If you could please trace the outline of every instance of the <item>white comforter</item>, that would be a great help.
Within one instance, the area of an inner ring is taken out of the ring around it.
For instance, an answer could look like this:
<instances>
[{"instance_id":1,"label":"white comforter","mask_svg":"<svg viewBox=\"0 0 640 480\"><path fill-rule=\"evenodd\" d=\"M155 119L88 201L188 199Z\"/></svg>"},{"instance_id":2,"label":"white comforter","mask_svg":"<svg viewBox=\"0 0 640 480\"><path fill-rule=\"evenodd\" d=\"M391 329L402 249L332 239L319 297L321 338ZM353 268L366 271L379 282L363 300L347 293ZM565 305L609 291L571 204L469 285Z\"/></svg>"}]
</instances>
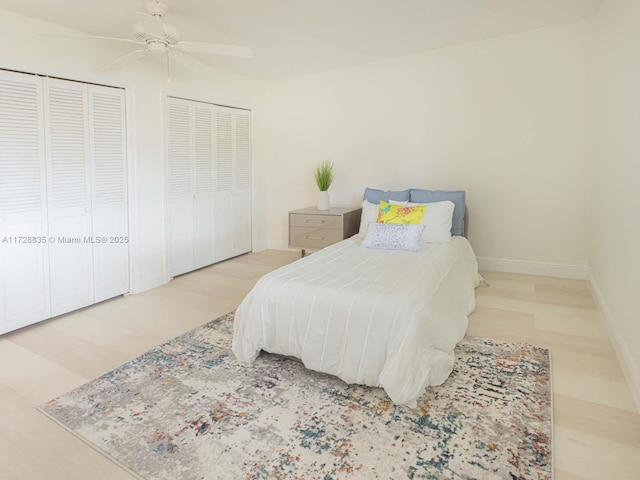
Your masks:
<instances>
[{"instance_id":1,"label":"white comforter","mask_svg":"<svg viewBox=\"0 0 640 480\"><path fill-rule=\"evenodd\" d=\"M467 315L475 309L475 287L479 279L476 259L468 240L458 236L444 244L423 244L420 253L359 248L359 239L353 237L270 273L261 278L236 311L234 328L233 351L239 360L252 363L262 350L300 358L307 368L335 375L348 383L355 383L384 388L393 402L413 406L427 385L437 385L444 382L453 369L455 344L464 337L468 323Z\"/></svg>"}]
</instances>

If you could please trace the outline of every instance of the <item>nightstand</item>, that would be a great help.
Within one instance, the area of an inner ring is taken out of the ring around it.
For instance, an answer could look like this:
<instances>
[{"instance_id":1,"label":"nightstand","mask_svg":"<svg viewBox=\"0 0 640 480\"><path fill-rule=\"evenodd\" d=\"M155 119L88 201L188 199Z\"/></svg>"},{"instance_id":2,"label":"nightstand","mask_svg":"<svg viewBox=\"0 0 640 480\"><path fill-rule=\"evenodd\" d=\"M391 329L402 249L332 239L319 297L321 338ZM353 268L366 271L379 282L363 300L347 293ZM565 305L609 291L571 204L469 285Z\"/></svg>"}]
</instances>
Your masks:
<instances>
[{"instance_id":1,"label":"nightstand","mask_svg":"<svg viewBox=\"0 0 640 480\"><path fill-rule=\"evenodd\" d=\"M301 254L304 258L306 249L320 249L350 237L358 233L362 207L333 207L328 210L319 211L314 207L307 207L289 212L289 248L301 248Z\"/></svg>"}]
</instances>

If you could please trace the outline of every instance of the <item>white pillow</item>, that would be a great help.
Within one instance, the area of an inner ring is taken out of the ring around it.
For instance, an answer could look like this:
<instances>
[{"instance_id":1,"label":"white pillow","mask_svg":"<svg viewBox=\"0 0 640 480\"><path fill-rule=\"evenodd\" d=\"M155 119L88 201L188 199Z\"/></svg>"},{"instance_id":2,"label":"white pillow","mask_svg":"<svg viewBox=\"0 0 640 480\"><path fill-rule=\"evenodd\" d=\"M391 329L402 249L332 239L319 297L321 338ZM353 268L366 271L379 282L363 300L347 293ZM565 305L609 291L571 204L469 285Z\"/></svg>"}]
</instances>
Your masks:
<instances>
[{"instance_id":1,"label":"white pillow","mask_svg":"<svg viewBox=\"0 0 640 480\"><path fill-rule=\"evenodd\" d=\"M360 226L358 235L360 238L364 238L367 232L367 228L369 223L376 222L379 208L379 204L374 204L364 200L362 203L362 210Z\"/></svg>"},{"instance_id":2,"label":"white pillow","mask_svg":"<svg viewBox=\"0 0 640 480\"><path fill-rule=\"evenodd\" d=\"M427 207L421 222L425 227L422 237L422 241L430 243L443 243L449 241L451 238L452 219L455 206L453 202L447 201L424 203L398 202L390 201L391 204L400 204L408 206L413 206L424 205Z\"/></svg>"},{"instance_id":3,"label":"white pillow","mask_svg":"<svg viewBox=\"0 0 640 480\"><path fill-rule=\"evenodd\" d=\"M369 201L365 200L362 203L362 210L360 226L358 234L359 238L364 238L367 232L368 224L372 222L376 223L379 210L379 204L370 203ZM389 204L400 205L409 205L409 202L405 201L395 201L391 200ZM413 204L416 205L423 205L421 204Z\"/></svg>"}]
</instances>

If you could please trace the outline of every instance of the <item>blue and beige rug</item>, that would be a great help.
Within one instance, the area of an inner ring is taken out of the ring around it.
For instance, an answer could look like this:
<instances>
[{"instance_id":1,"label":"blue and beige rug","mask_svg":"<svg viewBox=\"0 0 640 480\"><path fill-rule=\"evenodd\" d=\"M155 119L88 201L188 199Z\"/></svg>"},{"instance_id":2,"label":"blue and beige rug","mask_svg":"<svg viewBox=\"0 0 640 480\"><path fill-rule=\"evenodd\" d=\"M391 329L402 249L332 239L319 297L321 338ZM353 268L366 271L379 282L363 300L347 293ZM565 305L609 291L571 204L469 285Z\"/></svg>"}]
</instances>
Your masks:
<instances>
[{"instance_id":1,"label":"blue and beige rug","mask_svg":"<svg viewBox=\"0 0 640 480\"><path fill-rule=\"evenodd\" d=\"M549 351L527 345L467 337L458 345L455 369L444 385L429 388L415 409L392 405L383 390L345 383L335 377L306 370L299 361L263 353L252 366L238 364L230 350L233 327L231 313L168 342L106 374L39 407L41 411L141 479L157 480L238 479L507 479L512 480L551 479L551 407Z\"/></svg>"}]
</instances>

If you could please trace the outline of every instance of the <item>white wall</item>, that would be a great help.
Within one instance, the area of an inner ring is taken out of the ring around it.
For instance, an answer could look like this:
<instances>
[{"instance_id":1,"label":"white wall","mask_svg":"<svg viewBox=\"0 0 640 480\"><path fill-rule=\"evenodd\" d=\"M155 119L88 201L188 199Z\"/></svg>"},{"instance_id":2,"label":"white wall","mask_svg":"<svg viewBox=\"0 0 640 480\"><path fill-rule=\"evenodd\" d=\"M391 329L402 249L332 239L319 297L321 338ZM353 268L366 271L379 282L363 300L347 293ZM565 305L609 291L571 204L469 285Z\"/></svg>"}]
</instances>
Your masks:
<instances>
[{"instance_id":1,"label":"white wall","mask_svg":"<svg viewBox=\"0 0 640 480\"><path fill-rule=\"evenodd\" d=\"M589 260L592 287L607 321L623 367L628 378L638 406L640 408L640 16L640 3L636 0L605 0L595 20L594 90L595 94L596 148L594 171L594 187Z\"/></svg>"},{"instance_id":2,"label":"white wall","mask_svg":"<svg viewBox=\"0 0 640 480\"><path fill-rule=\"evenodd\" d=\"M273 82L269 94L268 229L270 248L285 248L287 240L287 210L315 204L317 195L312 176L313 164L328 158L336 163L338 178L330 190L333 205L359 205L365 186L387 189L423 188L467 190L470 240L479 257L583 266L586 272L590 191L590 95L589 86L590 24L586 20L388 60Z\"/></svg>"},{"instance_id":3,"label":"white wall","mask_svg":"<svg viewBox=\"0 0 640 480\"><path fill-rule=\"evenodd\" d=\"M166 81L166 66L162 58L146 58L135 64L113 71L101 71L100 67L131 50L131 46L96 40L43 36L39 32L69 31L62 27L0 10L0 67L116 86L126 87L128 92L129 131L132 135L129 161L133 175L130 201L133 224L131 235L133 243L133 291L141 291L165 283L167 279L165 229L165 199L164 112L166 95L171 94L229 105L254 109L254 159L257 196L263 196L266 189L264 164L260 155L264 139L259 127L262 113L259 106L264 87L263 82L205 67L195 72L176 66L172 68L170 85ZM254 248L264 248L266 233L264 214L259 209L256 213Z\"/></svg>"}]
</instances>

